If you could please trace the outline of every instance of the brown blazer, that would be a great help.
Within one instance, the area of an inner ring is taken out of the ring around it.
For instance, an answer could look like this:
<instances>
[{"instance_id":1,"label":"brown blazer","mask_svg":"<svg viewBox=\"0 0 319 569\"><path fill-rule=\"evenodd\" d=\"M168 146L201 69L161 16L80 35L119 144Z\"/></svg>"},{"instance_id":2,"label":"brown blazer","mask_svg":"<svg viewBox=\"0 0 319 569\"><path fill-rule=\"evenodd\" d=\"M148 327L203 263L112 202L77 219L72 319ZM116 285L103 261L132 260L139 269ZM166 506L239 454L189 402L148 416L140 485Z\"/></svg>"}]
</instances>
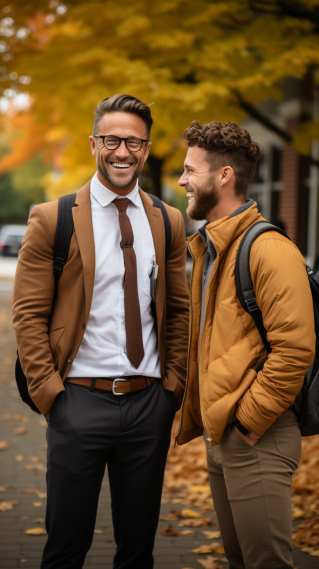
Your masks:
<instances>
[{"instance_id":1,"label":"brown blazer","mask_svg":"<svg viewBox=\"0 0 319 569\"><path fill-rule=\"evenodd\" d=\"M22 367L28 381L30 395L43 415L47 415L58 393L64 390L63 384L80 345L89 316L94 284L95 266L95 255L90 198L90 181L77 194L73 210L74 230L71 240L68 259L65 265L54 298L55 284L53 270L53 254L58 208L58 201L42 204L34 207L29 219L29 225L20 251L13 291L13 323ZM153 206L151 198L140 189L140 194L150 225L154 241L157 263L159 267L156 296L157 327L162 379L164 388L173 392L180 406L185 384L188 334L188 320L189 296L185 272L186 252L186 243L183 217L179 211L165 204L170 219L172 233L171 248L165 268L165 230L161 211Z\"/></svg>"}]
</instances>

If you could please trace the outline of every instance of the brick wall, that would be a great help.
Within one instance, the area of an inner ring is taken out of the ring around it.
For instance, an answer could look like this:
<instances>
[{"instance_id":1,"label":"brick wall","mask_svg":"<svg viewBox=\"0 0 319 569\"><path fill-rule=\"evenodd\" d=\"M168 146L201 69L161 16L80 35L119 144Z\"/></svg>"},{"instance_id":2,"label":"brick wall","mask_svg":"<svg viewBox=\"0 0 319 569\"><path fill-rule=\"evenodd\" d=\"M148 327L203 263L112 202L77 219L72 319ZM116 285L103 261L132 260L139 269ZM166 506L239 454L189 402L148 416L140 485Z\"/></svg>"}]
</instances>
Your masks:
<instances>
[{"instance_id":1,"label":"brick wall","mask_svg":"<svg viewBox=\"0 0 319 569\"><path fill-rule=\"evenodd\" d=\"M286 232L292 241L298 245L298 215L300 184L300 158L296 151L290 145L286 144L282 149L281 168L281 174L282 188L280 198L278 217L284 224ZM296 130L299 124L299 117L287 119L286 129L291 133Z\"/></svg>"}]
</instances>

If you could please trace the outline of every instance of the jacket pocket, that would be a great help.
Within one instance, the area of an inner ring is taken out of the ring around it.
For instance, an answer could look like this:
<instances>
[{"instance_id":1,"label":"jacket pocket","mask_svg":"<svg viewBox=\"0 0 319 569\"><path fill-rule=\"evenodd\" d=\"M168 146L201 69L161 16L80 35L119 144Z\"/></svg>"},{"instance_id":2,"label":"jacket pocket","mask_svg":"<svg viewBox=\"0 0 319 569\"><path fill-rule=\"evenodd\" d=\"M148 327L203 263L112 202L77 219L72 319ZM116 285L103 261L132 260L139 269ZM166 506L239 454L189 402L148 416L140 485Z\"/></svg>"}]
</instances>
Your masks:
<instances>
[{"instance_id":1,"label":"jacket pocket","mask_svg":"<svg viewBox=\"0 0 319 569\"><path fill-rule=\"evenodd\" d=\"M63 334L65 330L66 326L61 326L50 331L49 334L49 340L50 348L55 359L57 358L57 348Z\"/></svg>"},{"instance_id":2,"label":"jacket pocket","mask_svg":"<svg viewBox=\"0 0 319 569\"><path fill-rule=\"evenodd\" d=\"M278 451L281 455L295 460L299 462L301 454L301 437L300 428L295 414L292 409L288 409L280 416L270 428L274 440Z\"/></svg>"}]
</instances>

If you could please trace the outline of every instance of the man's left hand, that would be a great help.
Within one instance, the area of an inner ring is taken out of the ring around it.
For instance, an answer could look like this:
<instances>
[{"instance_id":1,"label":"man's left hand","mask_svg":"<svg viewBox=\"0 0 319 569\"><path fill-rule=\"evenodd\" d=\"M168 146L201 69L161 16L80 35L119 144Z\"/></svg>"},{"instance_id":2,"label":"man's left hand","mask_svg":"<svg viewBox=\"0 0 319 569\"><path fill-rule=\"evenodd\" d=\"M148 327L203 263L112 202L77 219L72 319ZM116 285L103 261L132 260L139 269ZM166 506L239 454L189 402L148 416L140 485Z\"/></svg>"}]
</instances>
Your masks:
<instances>
[{"instance_id":1,"label":"man's left hand","mask_svg":"<svg viewBox=\"0 0 319 569\"><path fill-rule=\"evenodd\" d=\"M250 446L252 447L256 444L260 437L259 437L253 433L248 434L250 435L246 435L242 434L235 426L237 432L242 439Z\"/></svg>"}]
</instances>

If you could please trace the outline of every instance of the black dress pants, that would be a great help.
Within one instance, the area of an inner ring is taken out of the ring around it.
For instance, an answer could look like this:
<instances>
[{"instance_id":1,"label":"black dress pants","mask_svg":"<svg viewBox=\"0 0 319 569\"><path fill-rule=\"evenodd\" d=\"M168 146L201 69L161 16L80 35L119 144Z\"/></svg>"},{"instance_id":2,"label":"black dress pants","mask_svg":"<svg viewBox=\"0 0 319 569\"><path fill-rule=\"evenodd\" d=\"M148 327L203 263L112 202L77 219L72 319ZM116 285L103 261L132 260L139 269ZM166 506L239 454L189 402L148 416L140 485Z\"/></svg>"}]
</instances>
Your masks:
<instances>
[{"instance_id":1,"label":"black dress pants","mask_svg":"<svg viewBox=\"0 0 319 569\"><path fill-rule=\"evenodd\" d=\"M110 392L91 391L84 387L68 383L65 384L65 391L58 396L52 407L47 432L48 451L46 528L48 536L40 569L78 569L82 567L93 538L100 489L107 463L110 484L114 533L117 549L114 561L114 569L153 569L153 550L159 515L164 471L169 446L172 423L176 410L176 401L173 394L164 390L160 378L147 388L134 393L117 396Z\"/></svg>"}]
</instances>

